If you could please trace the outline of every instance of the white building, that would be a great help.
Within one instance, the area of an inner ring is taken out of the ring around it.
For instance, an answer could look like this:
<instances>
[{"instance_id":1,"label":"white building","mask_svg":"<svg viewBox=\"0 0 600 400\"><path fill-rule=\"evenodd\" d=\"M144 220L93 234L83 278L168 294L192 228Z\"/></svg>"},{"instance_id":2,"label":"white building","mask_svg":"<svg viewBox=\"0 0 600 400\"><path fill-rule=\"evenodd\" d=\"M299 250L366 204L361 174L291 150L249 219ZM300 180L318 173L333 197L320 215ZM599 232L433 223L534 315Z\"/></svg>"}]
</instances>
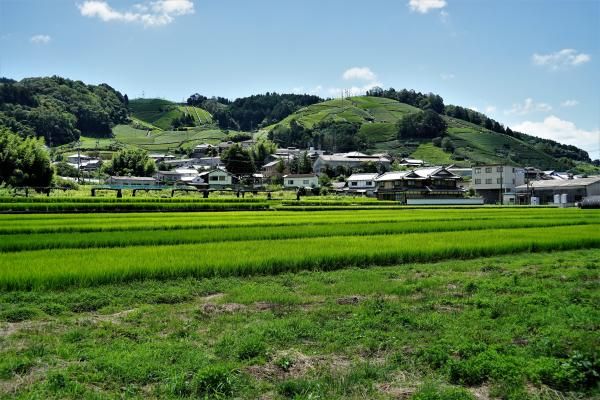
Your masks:
<instances>
[{"instance_id":1,"label":"white building","mask_svg":"<svg viewBox=\"0 0 600 400\"><path fill-rule=\"evenodd\" d=\"M360 193L364 193L370 195L374 193L376 186L375 179L380 175L377 173L365 173L363 174L354 174L347 178L347 186L348 192Z\"/></svg>"},{"instance_id":2,"label":"white building","mask_svg":"<svg viewBox=\"0 0 600 400\"><path fill-rule=\"evenodd\" d=\"M215 188L228 187L234 184L234 176L230 173L222 169L215 169L213 170L199 173L189 184L197 186L207 185L211 188Z\"/></svg>"},{"instance_id":3,"label":"white building","mask_svg":"<svg viewBox=\"0 0 600 400\"><path fill-rule=\"evenodd\" d=\"M317 174L324 173L327 168L335 171L339 166L348 169L360 168L370 163L375 164L379 169L387 171L390 170L391 164L391 160L385 156L377 155L368 155L358 152L352 152L348 153L341 153L330 155L319 155L313 165L313 171Z\"/></svg>"},{"instance_id":4,"label":"white building","mask_svg":"<svg viewBox=\"0 0 600 400\"><path fill-rule=\"evenodd\" d=\"M572 205L583 200L585 198L591 196L600 195L600 176L593 176L585 178L563 180L559 179L531 181L530 183L517 186L516 190L519 197L519 204L529 204L531 198L537 198L540 204L551 204ZM560 200L557 202L555 196L559 195Z\"/></svg>"},{"instance_id":5,"label":"white building","mask_svg":"<svg viewBox=\"0 0 600 400\"><path fill-rule=\"evenodd\" d=\"M158 181L166 183L185 182L192 182L193 178L199 175L199 173L196 169L192 168L179 168L172 171L158 171L155 176Z\"/></svg>"},{"instance_id":6,"label":"white building","mask_svg":"<svg viewBox=\"0 0 600 400\"><path fill-rule=\"evenodd\" d=\"M127 186L155 186L157 183L156 179L152 177L148 177L122 176L124 177L118 176L112 176L105 182L110 185Z\"/></svg>"},{"instance_id":7,"label":"white building","mask_svg":"<svg viewBox=\"0 0 600 400\"><path fill-rule=\"evenodd\" d=\"M516 201L516 196L515 187L525 184L525 169L510 165L501 165L495 164L493 165L487 165L477 166L472 168L472 187L484 200L485 204L494 204L502 201L502 204L514 204Z\"/></svg>"},{"instance_id":8,"label":"white building","mask_svg":"<svg viewBox=\"0 0 600 400\"><path fill-rule=\"evenodd\" d=\"M283 176L284 182L284 188L306 188L308 187L313 188L319 187L319 179L317 175L313 174L290 174Z\"/></svg>"}]
</instances>

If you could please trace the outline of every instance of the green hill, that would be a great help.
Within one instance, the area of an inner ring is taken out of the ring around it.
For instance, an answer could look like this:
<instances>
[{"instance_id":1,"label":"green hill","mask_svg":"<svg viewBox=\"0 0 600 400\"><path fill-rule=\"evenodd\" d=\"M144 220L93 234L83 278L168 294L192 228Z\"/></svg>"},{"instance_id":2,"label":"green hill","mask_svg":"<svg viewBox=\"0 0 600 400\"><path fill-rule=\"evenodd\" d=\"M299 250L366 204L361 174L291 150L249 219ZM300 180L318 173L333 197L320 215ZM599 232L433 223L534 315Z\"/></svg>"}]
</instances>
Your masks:
<instances>
[{"instance_id":1,"label":"green hill","mask_svg":"<svg viewBox=\"0 0 600 400\"><path fill-rule=\"evenodd\" d=\"M399 119L408 114L420 112L418 108L387 98L363 96L347 98L343 101L339 99L322 102L300 109L277 124L268 127L261 133L266 136L269 131L281 127L289 127L292 119L308 130L313 130L320 123L328 121L356 123L360 125L357 143L364 143L364 148L356 150L371 152L386 152L398 156L419 158L433 164L455 164L465 166L480 163L490 163L511 162L519 165L534 166L545 169L568 169L567 165L532 145L511 136L494 132L477 125L446 116L443 117L448 125L447 136L451 141L454 151L445 151L441 148L433 145L431 139L421 139L398 140L396 124Z\"/></svg>"},{"instance_id":2,"label":"green hill","mask_svg":"<svg viewBox=\"0 0 600 400\"><path fill-rule=\"evenodd\" d=\"M135 99L129 101L129 107L132 117L163 130L167 130L172 129L176 119L189 115L196 126L210 124L213 122L211 114L202 108L182 105L163 99Z\"/></svg>"}]
</instances>

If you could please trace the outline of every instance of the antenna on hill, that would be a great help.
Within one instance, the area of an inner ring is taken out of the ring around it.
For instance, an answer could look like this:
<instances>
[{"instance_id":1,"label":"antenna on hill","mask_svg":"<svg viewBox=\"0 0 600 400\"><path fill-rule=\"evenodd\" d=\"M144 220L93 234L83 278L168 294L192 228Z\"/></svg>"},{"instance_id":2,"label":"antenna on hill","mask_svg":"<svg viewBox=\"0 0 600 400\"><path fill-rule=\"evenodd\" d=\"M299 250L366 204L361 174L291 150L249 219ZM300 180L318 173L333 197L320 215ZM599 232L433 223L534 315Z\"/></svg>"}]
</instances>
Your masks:
<instances>
[{"instance_id":1,"label":"antenna on hill","mask_svg":"<svg viewBox=\"0 0 600 400\"><path fill-rule=\"evenodd\" d=\"M142 94L142 98L145 98L145 92L143 89Z\"/></svg>"}]
</instances>

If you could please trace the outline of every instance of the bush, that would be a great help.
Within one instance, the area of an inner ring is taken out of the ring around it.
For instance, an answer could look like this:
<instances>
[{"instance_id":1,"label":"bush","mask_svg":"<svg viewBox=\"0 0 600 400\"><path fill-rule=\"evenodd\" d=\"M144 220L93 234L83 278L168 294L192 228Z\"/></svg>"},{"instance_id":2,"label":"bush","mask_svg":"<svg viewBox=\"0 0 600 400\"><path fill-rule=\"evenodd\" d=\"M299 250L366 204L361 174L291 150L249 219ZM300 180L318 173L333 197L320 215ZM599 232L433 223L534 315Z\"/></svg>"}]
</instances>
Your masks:
<instances>
[{"instance_id":1,"label":"bush","mask_svg":"<svg viewBox=\"0 0 600 400\"><path fill-rule=\"evenodd\" d=\"M5 311L0 314L0 320L8 322L20 322L32 319L39 315L40 311L36 308L24 307L12 309Z\"/></svg>"},{"instance_id":2,"label":"bush","mask_svg":"<svg viewBox=\"0 0 600 400\"><path fill-rule=\"evenodd\" d=\"M229 396L233 395L237 379L237 372L225 365L213 365L199 370L195 375L192 381L192 388L194 393L200 396L215 396L213 395Z\"/></svg>"},{"instance_id":3,"label":"bush","mask_svg":"<svg viewBox=\"0 0 600 400\"><path fill-rule=\"evenodd\" d=\"M295 380L288 380L283 382L279 384L278 388L278 392L282 395L288 398L304 398L301 396L307 396L316 391L320 388L318 383L313 381L306 380L300 379Z\"/></svg>"},{"instance_id":4,"label":"bush","mask_svg":"<svg viewBox=\"0 0 600 400\"><path fill-rule=\"evenodd\" d=\"M266 354L266 346L264 342L261 338L254 336L250 336L245 338L238 344L237 351L237 355L238 359L243 360L247 360L255 358Z\"/></svg>"}]
</instances>

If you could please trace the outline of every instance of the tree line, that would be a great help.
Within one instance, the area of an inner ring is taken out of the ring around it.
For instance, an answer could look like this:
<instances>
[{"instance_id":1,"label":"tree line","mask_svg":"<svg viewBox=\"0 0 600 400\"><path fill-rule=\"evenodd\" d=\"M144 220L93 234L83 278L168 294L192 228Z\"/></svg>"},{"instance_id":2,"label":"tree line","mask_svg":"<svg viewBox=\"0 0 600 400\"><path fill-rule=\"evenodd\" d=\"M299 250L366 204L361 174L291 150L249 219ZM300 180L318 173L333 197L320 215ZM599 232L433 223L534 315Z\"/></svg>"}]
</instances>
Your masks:
<instances>
[{"instance_id":1,"label":"tree line","mask_svg":"<svg viewBox=\"0 0 600 400\"><path fill-rule=\"evenodd\" d=\"M266 93L237 99L233 101L220 97L208 98L197 93L190 96L187 100L188 105L201 107L209 111L222 129L233 129L251 131L280 121L302 108L324 100L316 95L282 94L266 92Z\"/></svg>"},{"instance_id":2,"label":"tree line","mask_svg":"<svg viewBox=\"0 0 600 400\"><path fill-rule=\"evenodd\" d=\"M71 142L78 139L82 133L92 136L107 137L112 136L112 127L117 124L126 122L128 118L127 97L106 84L94 85L87 85L80 81L74 81L56 76L40 78L28 78L18 81L4 78L0 79L0 125L25 137L32 136L43 137L47 145L54 146Z\"/></svg>"},{"instance_id":3,"label":"tree line","mask_svg":"<svg viewBox=\"0 0 600 400\"><path fill-rule=\"evenodd\" d=\"M430 93L423 93L412 90L404 89L397 91L394 88L384 89L376 87L366 92L368 96L389 98L421 109L425 111L431 111L477 125L494 132L508 135L532 145L557 159L564 158L568 158L579 161L590 162L591 160L588 153L584 150L572 145L563 144L550 139L546 139L533 136L520 132L514 131L495 120L477 111L464 107L453 105L445 105L442 97L436 94Z\"/></svg>"}]
</instances>

